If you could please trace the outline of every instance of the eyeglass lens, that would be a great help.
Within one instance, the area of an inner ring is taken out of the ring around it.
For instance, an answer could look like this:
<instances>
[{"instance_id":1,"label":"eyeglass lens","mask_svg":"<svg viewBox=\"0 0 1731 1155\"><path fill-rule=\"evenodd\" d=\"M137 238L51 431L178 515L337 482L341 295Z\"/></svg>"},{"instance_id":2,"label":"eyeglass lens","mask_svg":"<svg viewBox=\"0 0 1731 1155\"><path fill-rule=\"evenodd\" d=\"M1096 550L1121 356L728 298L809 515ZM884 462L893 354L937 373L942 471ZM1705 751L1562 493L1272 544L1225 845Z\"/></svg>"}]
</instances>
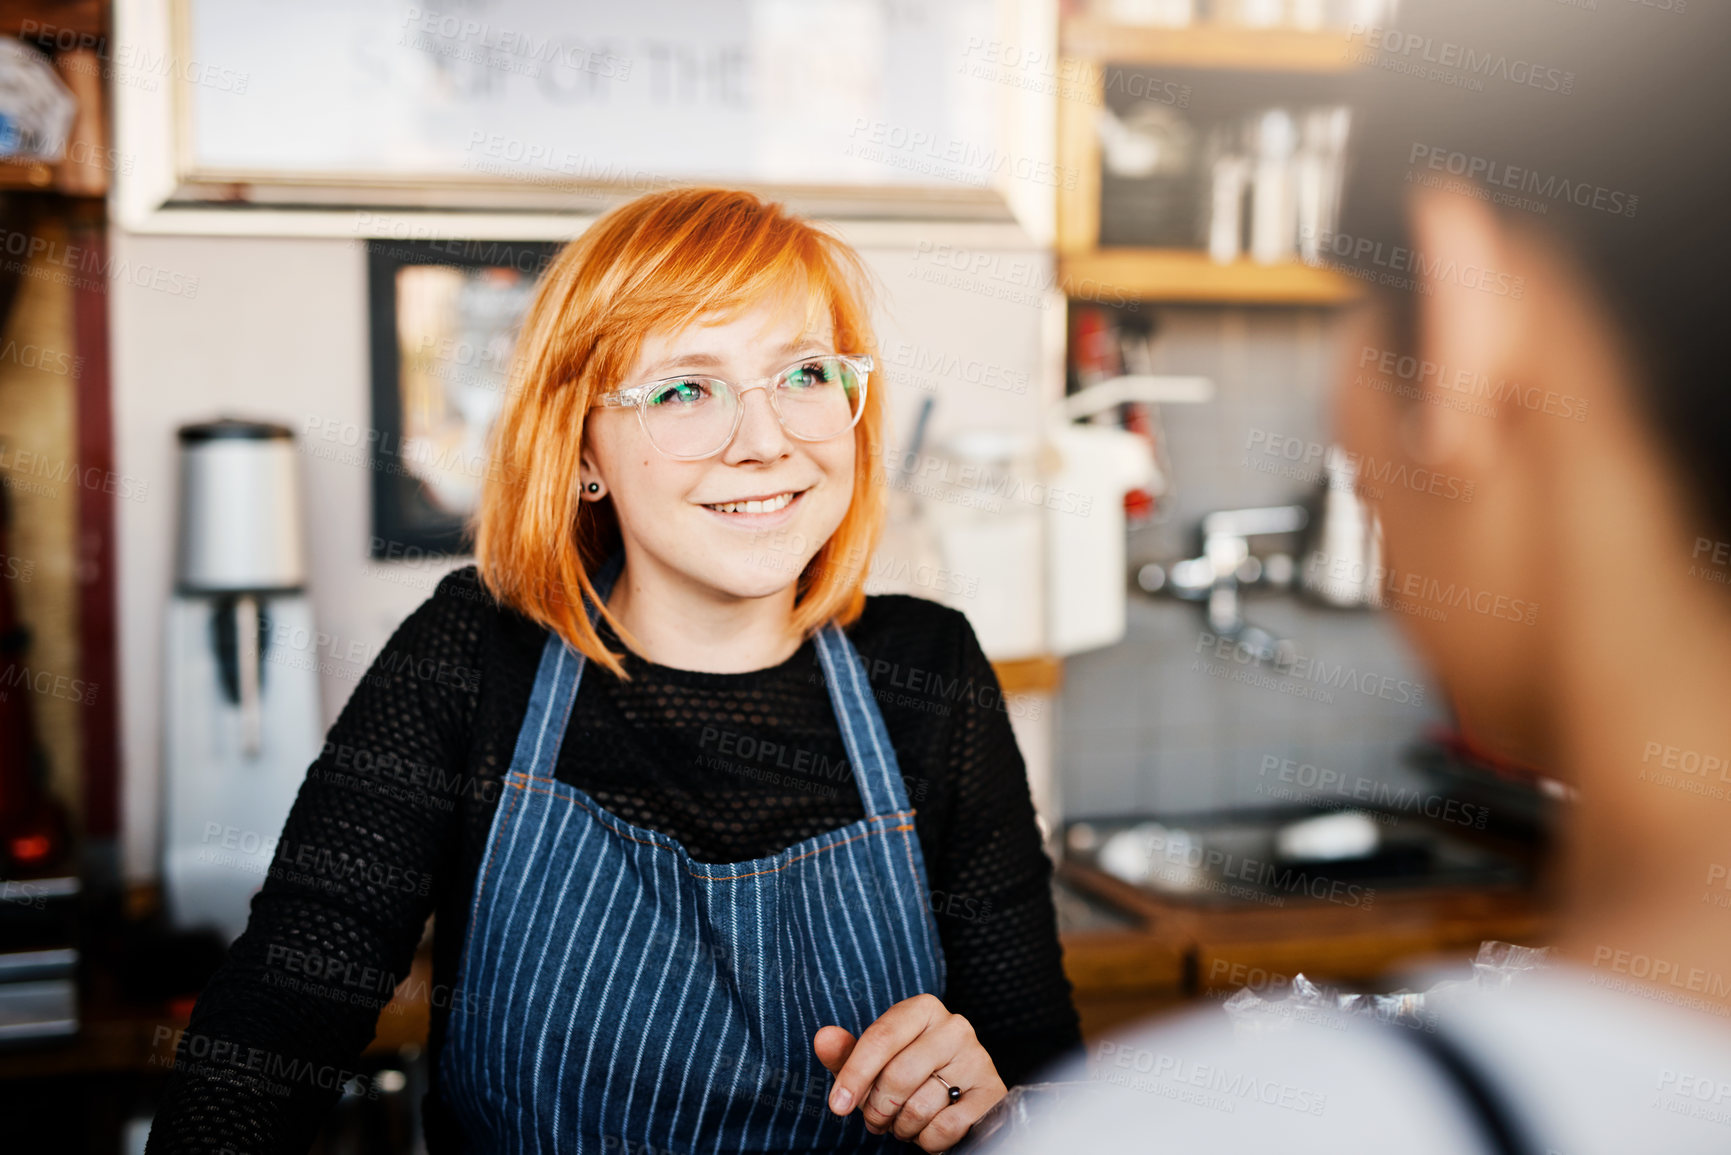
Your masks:
<instances>
[{"instance_id":1,"label":"eyeglass lens","mask_svg":"<svg viewBox=\"0 0 1731 1155\"><path fill-rule=\"evenodd\" d=\"M713 377L691 376L665 382L645 399L641 412L645 429L657 449L681 457L703 456L720 450L730 437L742 401L730 383ZM796 438L815 441L837 436L852 426L861 403L860 373L838 356L809 359L781 373L773 383L769 399L785 430Z\"/></svg>"}]
</instances>

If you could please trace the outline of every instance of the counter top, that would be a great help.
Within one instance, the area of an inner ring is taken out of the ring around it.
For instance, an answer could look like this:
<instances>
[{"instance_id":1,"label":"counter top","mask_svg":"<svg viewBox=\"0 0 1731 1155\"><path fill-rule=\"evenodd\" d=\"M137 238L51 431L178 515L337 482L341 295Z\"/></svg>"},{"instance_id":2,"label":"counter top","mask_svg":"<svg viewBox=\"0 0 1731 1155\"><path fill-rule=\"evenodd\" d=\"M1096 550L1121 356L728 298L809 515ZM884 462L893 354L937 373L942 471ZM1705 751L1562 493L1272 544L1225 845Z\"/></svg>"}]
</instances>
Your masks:
<instances>
[{"instance_id":1,"label":"counter top","mask_svg":"<svg viewBox=\"0 0 1731 1155\"><path fill-rule=\"evenodd\" d=\"M1280 907L1205 908L1175 903L1088 867L1061 861L1057 870L1061 931L1065 961L1086 1037L1201 997L1221 998L1241 988L1284 984L1300 972L1317 981L1374 987L1387 984L1404 965L1450 957L1466 962L1487 939L1543 946L1553 919L1534 892L1516 888L1383 890L1368 909L1318 901L1292 902ZM1097 907L1118 916L1118 926L1082 925L1064 915L1088 907L1090 921L1105 917Z\"/></svg>"}]
</instances>

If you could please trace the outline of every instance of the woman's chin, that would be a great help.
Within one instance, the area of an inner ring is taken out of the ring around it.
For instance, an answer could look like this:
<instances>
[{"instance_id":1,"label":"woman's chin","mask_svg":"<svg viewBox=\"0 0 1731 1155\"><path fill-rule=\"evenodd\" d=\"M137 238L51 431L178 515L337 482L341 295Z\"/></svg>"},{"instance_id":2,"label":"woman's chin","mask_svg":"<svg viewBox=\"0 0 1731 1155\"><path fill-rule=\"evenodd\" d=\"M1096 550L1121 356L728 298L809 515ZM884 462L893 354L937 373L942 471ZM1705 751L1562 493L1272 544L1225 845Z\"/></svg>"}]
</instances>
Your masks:
<instances>
[{"instance_id":1,"label":"woman's chin","mask_svg":"<svg viewBox=\"0 0 1731 1155\"><path fill-rule=\"evenodd\" d=\"M803 560L799 556L768 549L721 550L705 560L697 572L705 583L723 594L739 599L750 600L775 596L794 584L803 566Z\"/></svg>"}]
</instances>

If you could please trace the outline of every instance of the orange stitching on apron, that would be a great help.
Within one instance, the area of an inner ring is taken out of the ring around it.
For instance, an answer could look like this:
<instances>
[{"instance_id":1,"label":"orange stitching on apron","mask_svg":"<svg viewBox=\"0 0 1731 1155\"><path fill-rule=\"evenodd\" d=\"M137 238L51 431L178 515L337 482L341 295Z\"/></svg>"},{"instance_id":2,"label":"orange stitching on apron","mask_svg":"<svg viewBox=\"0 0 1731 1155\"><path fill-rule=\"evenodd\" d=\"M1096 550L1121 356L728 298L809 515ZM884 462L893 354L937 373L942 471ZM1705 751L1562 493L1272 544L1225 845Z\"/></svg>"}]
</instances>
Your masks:
<instances>
[{"instance_id":1,"label":"orange stitching on apron","mask_svg":"<svg viewBox=\"0 0 1731 1155\"><path fill-rule=\"evenodd\" d=\"M504 832L509 823L512 809L516 805L517 798L513 797L504 817L500 822L493 843L489 846L485 869L480 882L476 889L471 912L472 921L478 914L479 903L491 870L499 841L503 838ZM508 781L504 784L510 786Z\"/></svg>"},{"instance_id":2,"label":"orange stitching on apron","mask_svg":"<svg viewBox=\"0 0 1731 1155\"><path fill-rule=\"evenodd\" d=\"M713 882L735 880L779 872L795 862L873 835L891 831L913 829L907 824L886 829L869 830L823 847L798 855L779 867L729 876L707 876L687 870L688 875L699 880ZM567 801L582 807L616 835L631 841L671 852L670 848L614 828L605 817L576 798L530 786L507 782L506 785L527 792L532 792ZM914 811L906 811L872 817L868 821L878 822L913 816ZM555 782L556 781L520 773L521 777L535 781ZM908 857L912 866L911 849Z\"/></svg>"},{"instance_id":3,"label":"orange stitching on apron","mask_svg":"<svg viewBox=\"0 0 1731 1155\"><path fill-rule=\"evenodd\" d=\"M910 839L904 838L904 848L906 849L911 875L917 881L919 877L919 873L912 859L912 843ZM911 823L895 827L897 831L915 830L915 826ZM918 810L908 812L910 817L916 815Z\"/></svg>"},{"instance_id":4,"label":"orange stitching on apron","mask_svg":"<svg viewBox=\"0 0 1731 1155\"><path fill-rule=\"evenodd\" d=\"M904 845L907 855L911 878L917 885L920 877L919 872L913 861L912 854L912 840L904 836ZM929 909L923 903L920 917L927 920L930 916ZM893 829L904 831L915 829L912 824L899 826ZM909 812L910 816L917 814L917 808ZM929 925L927 929L936 929Z\"/></svg>"},{"instance_id":5,"label":"orange stitching on apron","mask_svg":"<svg viewBox=\"0 0 1731 1155\"><path fill-rule=\"evenodd\" d=\"M904 835L904 845L910 870L910 878L917 886L920 882L920 873L912 858L912 840ZM929 918L929 909L922 903L921 919ZM895 829L905 831L914 829L912 824L896 827ZM917 809L911 813L917 814Z\"/></svg>"}]
</instances>

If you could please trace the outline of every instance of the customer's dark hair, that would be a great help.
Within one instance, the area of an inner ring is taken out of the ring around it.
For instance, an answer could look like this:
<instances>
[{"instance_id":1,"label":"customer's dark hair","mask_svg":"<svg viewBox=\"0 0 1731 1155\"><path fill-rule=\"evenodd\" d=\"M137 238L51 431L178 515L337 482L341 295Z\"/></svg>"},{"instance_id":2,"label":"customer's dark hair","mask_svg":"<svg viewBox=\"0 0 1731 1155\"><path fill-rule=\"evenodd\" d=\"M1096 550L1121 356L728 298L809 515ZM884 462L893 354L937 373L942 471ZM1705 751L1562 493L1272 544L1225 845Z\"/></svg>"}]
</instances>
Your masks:
<instances>
[{"instance_id":1,"label":"customer's dark hair","mask_svg":"<svg viewBox=\"0 0 1731 1155\"><path fill-rule=\"evenodd\" d=\"M1351 49L1365 64L1355 82L1353 156L1339 232L1328 240L1327 260L1367 278L1399 279L1397 248L1410 249L1405 195L1418 179L1473 182L1510 224L1542 230L1566 247L1620 322L1639 371L1637 404L1712 528L1731 540L1731 474L1724 459L1731 440L1731 377L1726 368L1725 280L1731 273L1731 7L1723 0L1401 0L1398 17L1388 28L1355 31ZM1413 350L1413 291L1384 289L1404 352Z\"/></svg>"}]
</instances>

